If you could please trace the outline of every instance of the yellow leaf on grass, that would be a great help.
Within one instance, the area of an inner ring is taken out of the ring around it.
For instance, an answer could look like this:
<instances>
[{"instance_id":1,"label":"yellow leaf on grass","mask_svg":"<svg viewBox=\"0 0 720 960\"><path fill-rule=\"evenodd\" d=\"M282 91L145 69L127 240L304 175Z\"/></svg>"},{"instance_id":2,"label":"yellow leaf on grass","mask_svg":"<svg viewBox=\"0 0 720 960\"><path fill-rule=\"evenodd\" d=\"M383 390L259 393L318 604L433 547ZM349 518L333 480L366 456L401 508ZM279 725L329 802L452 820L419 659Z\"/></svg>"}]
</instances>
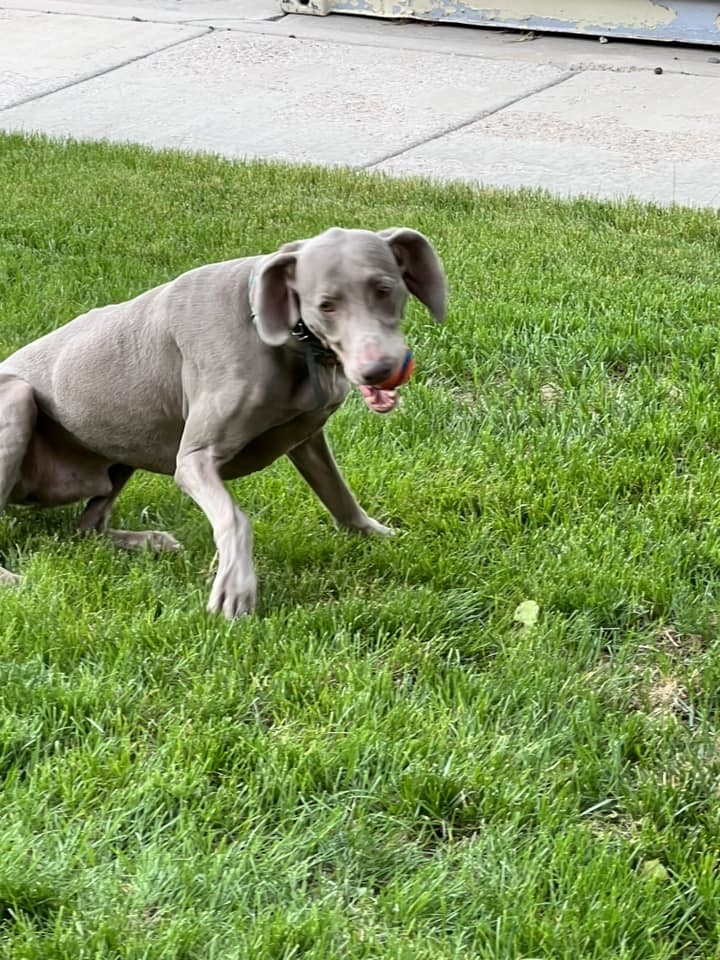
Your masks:
<instances>
[{"instance_id":1,"label":"yellow leaf on grass","mask_svg":"<svg viewBox=\"0 0 720 960\"><path fill-rule=\"evenodd\" d=\"M666 882L669 876L668 872L664 865L657 859L652 859L644 862L641 867L641 875L647 879L660 882Z\"/></svg>"},{"instance_id":2,"label":"yellow leaf on grass","mask_svg":"<svg viewBox=\"0 0 720 960\"><path fill-rule=\"evenodd\" d=\"M534 626L537 622L539 614L539 606L536 601L529 599L520 603L515 610L513 616L513 620L521 625L526 629Z\"/></svg>"}]
</instances>

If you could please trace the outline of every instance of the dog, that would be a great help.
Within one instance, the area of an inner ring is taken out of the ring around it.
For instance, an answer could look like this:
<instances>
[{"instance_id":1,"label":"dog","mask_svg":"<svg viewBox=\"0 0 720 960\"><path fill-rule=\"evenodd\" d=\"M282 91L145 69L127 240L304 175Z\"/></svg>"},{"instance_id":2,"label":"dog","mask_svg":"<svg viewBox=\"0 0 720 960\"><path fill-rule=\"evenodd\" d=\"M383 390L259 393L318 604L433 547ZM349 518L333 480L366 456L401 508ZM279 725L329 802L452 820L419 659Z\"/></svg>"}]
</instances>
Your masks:
<instances>
[{"instance_id":1,"label":"dog","mask_svg":"<svg viewBox=\"0 0 720 960\"><path fill-rule=\"evenodd\" d=\"M210 523L218 553L218 566L207 609L232 619L251 612L257 602L251 526L226 489L223 481L251 474L286 454L340 527L362 534L392 534L359 506L336 465L322 428L355 384L370 409L384 414L396 404L395 384L409 354L400 328L408 293L423 303L438 323L446 316L448 291L443 265L426 236L406 227L375 232L332 228L315 237L285 244L274 253L201 266L126 302L93 309L24 347L0 363L0 513L8 503L58 506L89 499L77 523L80 533L103 532L118 546L130 549L177 550L181 546L168 532L107 530L113 504L136 469L173 476L178 486L201 508ZM21 578L0 566L0 583L17 585Z\"/></svg>"}]
</instances>

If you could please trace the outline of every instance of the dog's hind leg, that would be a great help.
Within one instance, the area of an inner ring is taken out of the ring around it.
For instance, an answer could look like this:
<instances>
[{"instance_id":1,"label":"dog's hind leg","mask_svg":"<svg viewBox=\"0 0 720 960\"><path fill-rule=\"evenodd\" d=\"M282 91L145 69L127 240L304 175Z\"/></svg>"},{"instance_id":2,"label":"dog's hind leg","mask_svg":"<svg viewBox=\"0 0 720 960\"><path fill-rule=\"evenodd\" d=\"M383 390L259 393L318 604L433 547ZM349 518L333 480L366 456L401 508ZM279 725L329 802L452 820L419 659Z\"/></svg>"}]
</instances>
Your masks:
<instances>
[{"instance_id":1,"label":"dog's hind leg","mask_svg":"<svg viewBox=\"0 0 720 960\"><path fill-rule=\"evenodd\" d=\"M31 441L37 418L38 412L32 388L24 381L12 375L0 374L0 514L21 482L23 463ZM21 578L0 566L0 585L18 585Z\"/></svg>"},{"instance_id":2,"label":"dog's hind leg","mask_svg":"<svg viewBox=\"0 0 720 960\"><path fill-rule=\"evenodd\" d=\"M78 532L85 533L96 532L101 533L105 532L111 515L114 502L132 475L133 469L121 464L114 464L108 468L108 474L113 488L107 495L97 496L89 500L77 523Z\"/></svg>"},{"instance_id":3,"label":"dog's hind leg","mask_svg":"<svg viewBox=\"0 0 720 960\"><path fill-rule=\"evenodd\" d=\"M78 530L82 533L98 532L106 534L116 546L124 549L137 550L147 548L155 552L180 550L180 545L171 534L161 531L136 531L108 530L107 528L114 503L134 471L131 467L121 464L115 464L109 468L108 472L112 485L112 489L109 494L92 498L87 504L78 521Z\"/></svg>"}]
</instances>

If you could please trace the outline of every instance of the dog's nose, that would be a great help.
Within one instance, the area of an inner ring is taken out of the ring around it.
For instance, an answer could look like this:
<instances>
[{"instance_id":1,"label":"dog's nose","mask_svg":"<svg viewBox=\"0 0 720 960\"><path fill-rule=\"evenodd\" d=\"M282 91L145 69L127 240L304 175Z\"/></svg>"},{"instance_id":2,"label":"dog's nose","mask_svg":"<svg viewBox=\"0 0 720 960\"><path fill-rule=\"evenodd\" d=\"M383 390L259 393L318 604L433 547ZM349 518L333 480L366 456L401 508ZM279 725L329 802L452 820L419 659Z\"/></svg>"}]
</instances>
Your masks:
<instances>
[{"instance_id":1,"label":"dog's nose","mask_svg":"<svg viewBox=\"0 0 720 960\"><path fill-rule=\"evenodd\" d=\"M393 359L388 357L380 357L382 358L364 364L360 369L361 378L363 383L367 385L375 385L380 384L389 379L397 365Z\"/></svg>"}]
</instances>

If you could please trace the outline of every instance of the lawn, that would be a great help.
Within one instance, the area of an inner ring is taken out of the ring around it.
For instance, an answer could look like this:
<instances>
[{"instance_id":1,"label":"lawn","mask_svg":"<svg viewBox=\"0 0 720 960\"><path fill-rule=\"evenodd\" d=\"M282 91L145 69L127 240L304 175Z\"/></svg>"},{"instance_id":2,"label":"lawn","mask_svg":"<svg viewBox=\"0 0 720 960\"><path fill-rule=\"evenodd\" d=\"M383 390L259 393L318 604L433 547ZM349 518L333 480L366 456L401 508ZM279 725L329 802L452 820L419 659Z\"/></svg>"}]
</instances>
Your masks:
<instances>
[{"instance_id":1,"label":"lawn","mask_svg":"<svg viewBox=\"0 0 720 960\"><path fill-rule=\"evenodd\" d=\"M79 542L72 534L76 509L42 512L10 509L0 523L0 562L27 577L23 589L0 593L0 956L20 960L357 960L720 958L720 645L719 374L720 224L715 214L439 187L352 174L8 137L0 138L0 356L94 305L122 300L204 262L261 252L336 224L374 228L407 224L428 234L444 259L452 288L447 325L437 328L414 303L406 325L418 366L399 413L372 416L354 394L330 423L335 453L365 509L401 532L390 542L340 534L286 461L231 486L253 523L261 600L258 614L233 625L204 613L215 550L205 517L166 478L138 475L117 503L116 526L171 529L186 546L180 555L126 555L98 539Z\"/></svg>"}]
</instances>

